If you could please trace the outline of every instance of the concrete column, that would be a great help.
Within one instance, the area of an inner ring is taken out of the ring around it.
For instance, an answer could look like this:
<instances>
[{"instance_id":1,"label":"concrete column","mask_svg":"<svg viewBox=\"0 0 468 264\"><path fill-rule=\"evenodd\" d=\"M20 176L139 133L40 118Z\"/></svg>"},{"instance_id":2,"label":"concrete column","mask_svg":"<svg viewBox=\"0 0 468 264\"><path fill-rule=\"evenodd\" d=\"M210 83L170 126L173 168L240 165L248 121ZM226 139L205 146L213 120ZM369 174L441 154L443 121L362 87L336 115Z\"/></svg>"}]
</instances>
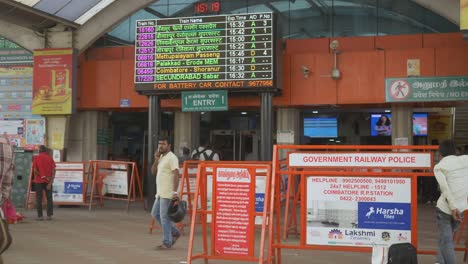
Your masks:
<instances>
[{"instance_id":1,"label":"concrete column","mask_svg":"<svg viewBox=\"0 0 468 264\"><path fill-rule=\"evenodd\" d=\"M291 144L299 144L300 138L300 120L299 116L300 112L299 109L293 108L280 108L278 109L277 110L277 131L293 131L294 133L294 142L291 142ZM276 143L281 145L281 142Z\"/></svg>"},{"instance_id":2,"label":"concrete column","mask_svg":"<svg viewBox=\"0 0 468 264\"><path fill-rule=\"evenodd\" d=\"M158 148L158 139L160 135L161 119L161 111L160 96L152 95L147 97L149 101L148 120L148 149L147 158L148 156L147 170L143 182L146 198L146 208L151 209L155 199L156 190L155 179L151 172L151 168L154 161L154 153Z\"/></svg>"},{"instance_id":3,"label":"concrete column","mask_svg":"<svg viewBox=\"0 0 468 264\"><path fill-rule=\"evenodd\" d=\"M174 125L174 140L173 151L177 156L181 156L183 147L187 147L191 150L198 146L199 131L200 127L199 113L182 112L178 111L179 112L175 112Z\"/></svg>"},{"instance_id":4,"label":"concrete column","mask_svg":"<svg viewBox=\"0 0 468 264\"><path fill-rule=\"evenodd\" d=\"M272 97L273 97L272 93L266 92L261 94L261 144L260 159L263 161L272 161L273 140L272 136L273 126L273 114Z\"/></svg>"},{"instance_id":5,"label":"concrete column","mask_svg":"<svg viewBox=\"0 0 468 264\"><path fill-rule=\"evenodd\" d=\"M293 138L293 142L279 142L277 137L277 144L300 144L300 113L299 109L293 108L278 108L277 111L277 127L276 132L278 137L278 132L293 131L294 135ZM286 158L285 154L286 150L280 151L280 159Z\"/></svg>"},{"instance_id":6,"label":"concrete column","mask_svg":"<svg viewBox=\"0 0 468 264\"><path fill-rule=\"evenodd\" d=\"M400 138L408 138L408 145L412 145L413 143L412 119L413 108L410 106L401 105L394 104L392 107L392 145L395 145L395 139Z\"/></svg>"},{"instance_id":7,"label":"concrete column","mask_svg":"<svg viewBox=\"0 0 468 264\"><path fill-rule=\"evenodd\" d=\"M107 159L108 145L103 145L101 146L97 144L97 129L108 128L108 122L109 118L107 112L89 111L74 113L69 119L68 140L66 145L67 155L67 161L86 161L96 159ZM48 121L52 118L49 116Z\"/></svg>"}]
</instances>

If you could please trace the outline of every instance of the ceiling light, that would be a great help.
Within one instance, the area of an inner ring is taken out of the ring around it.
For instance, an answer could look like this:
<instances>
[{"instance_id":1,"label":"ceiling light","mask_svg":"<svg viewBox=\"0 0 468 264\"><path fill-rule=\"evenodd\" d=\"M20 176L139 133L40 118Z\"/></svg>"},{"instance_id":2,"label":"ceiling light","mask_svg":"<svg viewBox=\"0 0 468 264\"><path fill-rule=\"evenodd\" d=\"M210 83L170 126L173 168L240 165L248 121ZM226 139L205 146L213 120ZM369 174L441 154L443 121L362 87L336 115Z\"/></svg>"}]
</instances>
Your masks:
<instances>
[{"instance_id":1,"label":"ceiling light","mask_svg":"<svg viewBox=\"0 0 468 264\"><path fill-rule=\"evenodd\" d=\"M241 112L241 115L247 115L247 112Z\"/></svg>"},{"instance_id":2,"label":"ceiling light","mask_svg":"<svg viewBox=\"0 0 468 264\"><path fill-rule=\"evenodd\" d=\"M312 111L313 114L317 114L319 112L317 111Z\"/></svg>"},{"instance_id":3,"label":"ceiling light","mask_svg":"<svg viewBox=\"0 0 468 264\"><path fill-rule=\"evenodd\" d=\"M388 109L385 110L386 113L390 113L392 111Z\"/></svg>"}]
</instances>

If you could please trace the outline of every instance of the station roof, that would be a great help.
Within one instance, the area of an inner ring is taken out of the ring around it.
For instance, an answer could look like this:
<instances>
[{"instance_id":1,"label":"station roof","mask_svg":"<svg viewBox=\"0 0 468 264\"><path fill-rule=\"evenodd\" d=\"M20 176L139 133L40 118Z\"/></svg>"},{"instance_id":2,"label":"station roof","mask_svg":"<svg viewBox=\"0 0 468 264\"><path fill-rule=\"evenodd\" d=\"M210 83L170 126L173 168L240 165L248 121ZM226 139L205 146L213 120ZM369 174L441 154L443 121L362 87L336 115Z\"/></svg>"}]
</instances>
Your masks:
<instances>
[{"instance_id":1,"label":"station roof","mask_svg":"<svg viewBox=\"0 0 468 264\"><path fill-rule=\"evenodd\" d=\"M96 14L116 0L13 0L18 4L33 8L35 10L68 21L68 22L76 24L77 26L85 23Z\"/></svg>"}]
</instances>

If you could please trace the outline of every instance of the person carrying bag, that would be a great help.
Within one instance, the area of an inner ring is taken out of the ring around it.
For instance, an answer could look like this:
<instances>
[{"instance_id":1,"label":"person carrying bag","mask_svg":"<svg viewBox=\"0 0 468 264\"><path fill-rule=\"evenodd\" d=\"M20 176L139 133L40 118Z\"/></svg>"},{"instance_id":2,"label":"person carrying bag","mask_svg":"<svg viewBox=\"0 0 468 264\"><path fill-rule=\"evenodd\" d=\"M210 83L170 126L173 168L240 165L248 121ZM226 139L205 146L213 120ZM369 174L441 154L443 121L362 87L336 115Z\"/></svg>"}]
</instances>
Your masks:
<instances>
[{"instance_id":1,"label":"person carrying bag","mask_svg":"<svg viewBox=\"0 0 468 264\"><path fill-rule=\"evenodd\" d=\"M0 208L2 208L5 201L11 198L12 182L13 180L15 167L14 166L14 152L10 142L5 132L1 138L0 136ZM3 210L0 210L0 217L1 215L0 224L0 263L3 263L1 256L2 253L9 248L12 242L12 237L9 231L8 225L8 221L5 219Z\"/></svg>"}]
</instances>

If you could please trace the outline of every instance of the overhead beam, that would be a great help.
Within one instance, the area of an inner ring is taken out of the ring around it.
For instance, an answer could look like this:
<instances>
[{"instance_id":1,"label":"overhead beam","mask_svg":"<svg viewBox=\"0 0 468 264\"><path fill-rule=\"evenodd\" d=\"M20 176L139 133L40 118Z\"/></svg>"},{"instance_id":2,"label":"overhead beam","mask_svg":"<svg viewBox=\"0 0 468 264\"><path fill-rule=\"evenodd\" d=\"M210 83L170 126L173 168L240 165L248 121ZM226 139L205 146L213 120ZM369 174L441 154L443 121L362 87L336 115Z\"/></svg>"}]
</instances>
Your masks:
<instances>
[{"instance_id":1,"label":"overhead beam","mask_svg":"<svg viewBox=\"0 0 468 264\"><path fill-rule=\"evenodd\" d=\"M2 19L0 19L0 35L9 40L17 44L27 50L31 51L31 53L34 49L45 48L45 42L43 37L39 35L31 29L26 28L9 22Z\"/></svg>"},{"instance_id":2,"label":"overhead beam","mask_svg":"<svg viewBox=\"0 0 468 264\"><path fill-rule=\"evenodd\" d=\"M0 3L2 3L12 7L12 8L16 8L23 11L42 17L45 19L56 22L56 23L77 29L80 25L78 24L73 22L45 12L12 0L0 0Z\"/></svg>"},{"instance_id":3,"label":"overhead beam","mask_svg":"<svg viewBox=\"0 0 468 264\"><path fill-rule=\"evenodd\" d=\"M455 24L460 26L460 0L442 0L444 1L438 0L411 0L420 5L445 18Z\"/></svg>"},{"instance_id":4,"label":"overhead beam","mask_svg":"<svg viewBox=\"0 0 468 264\"><path fill-rule=\"evenodd\" d=\"M147 7L143 9L145 10L145 11L156 16L160 18L167 18L167 16L149 7Z\"/></svg>"},{"instance_id":5,"label":"overhead beam","mask_svg":"<svg viewBox=\"0 0 468 264\"><path fill-rule=\"evenodd\" d=\"M93 44L99 37L108 32L111 31L114 26L117 25L134 13L144 8L153 3L158 2L154 0L135 0L131 1L123 0L119 0L112 3L90 19L81 27L75 32L75 47L81 53Z\"/></svg>"}]
</instances>

